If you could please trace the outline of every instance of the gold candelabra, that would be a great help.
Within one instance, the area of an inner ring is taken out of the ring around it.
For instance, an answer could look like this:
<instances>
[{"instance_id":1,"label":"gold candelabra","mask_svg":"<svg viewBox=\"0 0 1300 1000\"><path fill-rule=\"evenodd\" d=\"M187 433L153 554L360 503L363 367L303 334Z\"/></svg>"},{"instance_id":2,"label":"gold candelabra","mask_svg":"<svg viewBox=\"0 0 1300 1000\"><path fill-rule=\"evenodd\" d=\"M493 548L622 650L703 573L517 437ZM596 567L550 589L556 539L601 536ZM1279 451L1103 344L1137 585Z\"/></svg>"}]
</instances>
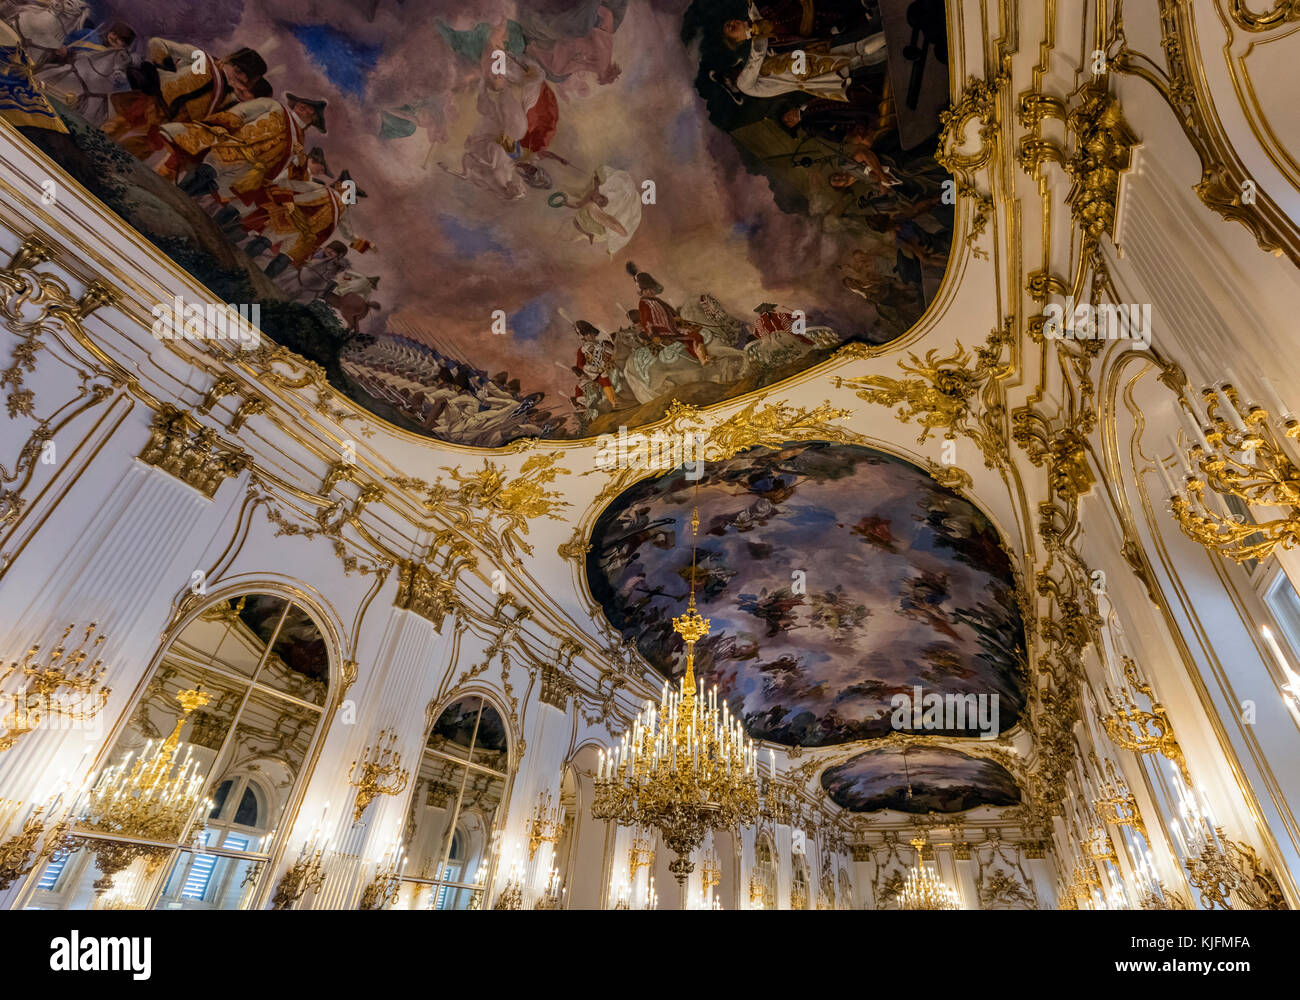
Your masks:
<instances>
[{"instance_id":1,"label":"gold candelabra","mask_svg":"<svg viewBox=\"0 0 1300 1000\"><path fill-rule=\"evenodd\" d=\"M616 910L654 910L658 908L658 897L654 877L650 875L645 888L637 894L630 882L624 882L619 885L615 894L615 904L612 908Z\"/></svg>"},{"instance_id":2,"label":"gold candelabra","mask_svg":"<svg viewBox=\"0 0 1300 1000\"><path fill-rule=\"evenodd\" d=\"M363 910L380 910L387 909L397 897L406 863L405 850L396 845L387 852L377 868L374 877L363 891L359 908Z\"/></svg>"},{"instance_id":3,"label":"gold candelabra","mask_svg":"<svg viewBox=\"0 0 1300 1000\"><path fill-rule=\"evenodd\" d=\"M771 896L768 885L760 873L756 871L751 874L749 886L749 897L751 908L766 910L773 909L775 901Z\"/></svg>"},{"instance_id":4,"label":"gold candelabra","mask_svg":"<svg viewBox=\"0 0 1300 1000\"><path fill-rule=\"evenodd\" d=\"M1108 757L1104 763L1106 775L1095 803L1099 818L1109 826L1128 826L1146 838L1147 833L1134 796L1123 778L1118 774L1112 761Z\"/></svg>"},{"instance_id":5,"label":"gold candelabra","mask_svg":"<svg viewBox=\"0 0 1300 1000\"><path fill-rule=\"evenodd\" d=\"M539 896L533 909L542 910L559 910L563 908L565 890L558 869L552 867L543 891Z\"/></svg>"},{"instance_id":6,"label":"gold candelabra","mask_svg":"<svg viewBox=\"0 0 1300 1000\"><path fill-rule=\"evenodd\" d=\"M755 822L758 814L758 789L755 747L725 703L718 705L716 686L710 692L697 692L694 670L694 645L709 634L710 623L695 609L695 552L693 543L690 599L685 613L673 620L673 630L685 641L686 667L678 692L671 692L666 681L658 708L649 701L611 753L601 753L592 812L594 818L612 820L620 824L658 829L664 842L677 855L668 867L682 887L694 866L689 856L702 842L707 829L726 829ZM692 538L698 533L698 507L692 514Z\"/></svg>"},{"instance_id":7,"label":"gold candelabra","mask_svg":"<svg viewBox=\"0 0 1300 1000\"><path fill-rule=\"evenodd\" d=\"M323 886L325 875L322 860L330 839L328 834L321 835L328 803L322 809L320 821L308 841L303 844L298 856L280 878L272 900L272 908L276 910L288 909L308 892L318 890Z\"/></svg>"},{"instance_id":8,"label":"gold candelabra","mask_svg":"<svg viewBox=\"0 0 1300 1000\"><path fill-rule=\"evenodd\" d=\"M1103 904L1101 895L1102 883L1095 861L1089 857L1077 862L1071 874L1070 881L1062 895L1061 909L1088 909L1101 908Z\"/></svg>"},{"instance_id":9,"label":"gold candelabra","mask_svg":"<svg viewBox=\"0 0 1300 1000\"><path fill-rule=\"evenodd\" d=\"M86 811L80 825L86 829L163 841L179 840L202 793L205 780L205 768L193 755L193 745L187 746L184 756L177 761L181 732L191 713L209 702L211 696L197 688L179 691L175 696L183 709L171 733L161 744L151 739L133 763L133 751L119 764L105 770L89 793Z\"/></svg>"},{"instance_id":10,"label":"gold candelabra","mask_svg":"<svg viewBox=\"0 0 1300 1000\"><path fill-rule=\"evenodd\" d=\"M370 803L379 795L395 795L404 790L409 779L409 771L401 768L401 754L395 749L397 738L395 730L385 729L379 733L375 745L366 747L361 758L353 761L349 771L349 783L358 789L354 807L354 821L359 821Z\"/></svg>"},{"instance_id":11,"label":"gold candelabra","mask_svg":"<svg viewBox=\"0 0 1300 1000\"><path fill-rule=\"evenodd\" d=\"M1201 391L1201 407L1190 392L1185 397L1184 417L1191 444L1186 449L1174 445L1184 473L1181 489L1171 482L1160 466L1170 493L1171 509L1183 532L1209 550L1239 561L1264 559L1278 546L1289 549L1300 540L1300 472L1283 442L1300 439L1300 421L1290 414L1268 381L1264 379L1279 426L1270 421L1270 412L1256 403L1246 405L1235 376L1227 371L1227 380ZM1250 510L1260 509L1263 516L1259 521L1243 518L1215 495L1234 498ZM1271 516L1264 508L1283 511L1280 516Z\"/></svg>"},{"instance_id":12,"label":"gold candelabra","mask_svg":"<svg viewBox=\"0 0 1300 1000\"><path fill-rule=\"evenodd\" d=\"M516 881L510 881L493 905L493 910L523 910L523 894L522 885Z\"/></svg>"},{"instance_id":13,"label":"gold candelabra","mask_svg":"<svg viewBox=\"0 0 1300 1000\"><path fill-rule=\"evenodd\" d=\"M1118 866L1118 857L1112 840L1104 827L1094 827L1089 833L1088 839L1083 843L1085 853L1091 860L1099 862L1107 862Z\"/></svg>"},{"instance_id":14,"label":"gold candelabra","mask_svg":"<svg viewBox=\"0 0 1300 1000\"><path fill-rule=\"evenodd\" d=\"M649 869L653 867L656 855L652 836L648 832L644 833L636 830L629 853L629 878L635 880L638 873L641 868Z\"/></svg>"},{"instance_id":15,"label":"gold candelabra","mask_svg":"<svg viewBox=\"0 0 1300 1000\"><path fill-rule=\"evenodd\" d=\"M1228 838L1213 816L1208 799L1203 795L1200 802L1176 771L1172 776L1178 801L1177 814L1172 823L1172 831L1187 870L1189 884L1199 892L1202 901L1208 908L1231 909L1282 910L1288 908L1276 878L1262 862L1254 848L1247 844Z\"/></svg>"},{"instance_id":16,"label":"gold candelabra","mask_svg":"<svg viewBox=\"0 0 1300 1000\"><path fill-rule=\"evenodd\" d=\"M1114 744L1122 749L1141 754L1160 754L1176 765L1186 780L1190 783L1184 756L1165 708L1160 704L1151 685L1139 677L1136 664L1129 656L1123 656L1124 683L1117 694L1107 685L1107 694L1112 710L1102 720L1106 732ZM1148 710L1140 709L1137 697L1145 699L1149 706Z\"/></svg>"},{"instance_id":17,"label":"gold candelabra","mask_svg":"<svg viewBox=\"0 0 1300 1000\"><path fill-rule=\"evenodd\" d=\"M0 719L0 751L11 749L21 737L53 719L69 723L81 723L94 718L107 702L111 689L103 686L104 667L101 658L86 666L91 656L105 642L105 634L95 635L96 623L91 623L74 650L67 652L67 638L76 626L69 624L46 658L40 658L41 645L33 644L22 658L0 666L0 703L5 713Z\"/></svg>"},{"instance_id":18,"label":"gold candelabra","mask_svg":"<svg viewBox=\"0 0 1300 1000\"><path fill-rule=\"evenodd\" d=\"M54 815L62 798L61 794L51 802L37 806L31 806L15 833L0 844L0 892L8 889L16 879L26 876L41 861L63 849L65 836L69 825L66 814L50 826L47 834L47 821ZM9 831L21 810L22 803L6 799L0 801L0 834Z\"/></svg>"},{"instance_id":19,"label":"gold candelabra","mask_svg":"<svg viewBox=\"0 0 1300 1000\"><path fill-rule=\"evenodd\" d=\"M961 908L959 896L937 874L925 864L923 853L925 846L924 839L917 837L910 841L916 853L915 862L905 881L899 896L901 910L957 910Z\"/></svg>"},{"instance_id":20,"label":"gold candelabra","mask_svg":"<svg viewBox=\"0 0 1300 1000\"><path fill-rule=\"evenodd\" d=\"M720 885L721 877L721 867L716 851L711 848L702 858L701 867L703 892L707 893L712 889Z\"/></svg>"},{"instance_id":21,"label":"gold candelabra","mask_svg":"<svg viewBox=\"0 0 1300 1000\"><path fill-rule=\"evenodd\" d=\"M557 844L559 840L564 815L562 805L551 805L551 794L548 790L540 794L529 821L529 838L528 855L530 862L535 857L536 852L543 843Z\"/></svg>"}]
</instances>

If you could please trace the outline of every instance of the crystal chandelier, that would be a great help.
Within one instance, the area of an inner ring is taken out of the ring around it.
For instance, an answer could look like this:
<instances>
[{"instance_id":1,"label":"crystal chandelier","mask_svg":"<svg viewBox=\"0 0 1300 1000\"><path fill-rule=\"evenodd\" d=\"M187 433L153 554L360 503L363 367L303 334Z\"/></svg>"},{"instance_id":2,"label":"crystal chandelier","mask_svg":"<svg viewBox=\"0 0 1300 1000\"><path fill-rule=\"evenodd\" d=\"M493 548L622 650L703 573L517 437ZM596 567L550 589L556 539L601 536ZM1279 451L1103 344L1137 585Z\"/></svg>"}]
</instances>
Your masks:
<instances>
[{"instance_id":1,"label":"crystal chandelier","mask_svg":"<svg viewBox=\"0 0 1300 1000\"><path fill-rule=\"evenodd\" d=\"M900 907L904 910L956 910L961 908L959 896L925 864L922 851L926 842L919 837L910 841L916 852L916 860L913 869L909 872L900 895Z\"/></svg>"},{"instance_id":2,"label":"crystal chandelier","mask_svg":"<svg viewBox=\"0 0 1300 1000\"><path fill-rule=\"evenodd\" d=\"M105 770L89 794L83 826L96 830L164 841L179 839L202 793L206 776L199 761L192 756L193 746L188 746L183 759L175 760L180 744L180 733L191 713L209 702L210 696L199 689L181 690L175 696L183 710L171 734L155 748L151 739L138 759L132 763L133 751L119 764Z\"/></svg>"},{"instance_id":3,"label":"crystal chandelier","mask_svg":"<svg viewBox=\"0 0 1300 1000\"><path fill-rule=\"evenodd\" d=\"M706 831L754 823L758 813L758 786L755 748L725 702L719 707L716 688L698 694L694 672L694 646L709 633L710 621L701 617L695 606L695 540L699 523L698 506L692 513L692 564L690 597L686 612L673 620L673 628L686 644L686 668L678 692L672 692L666 681L658 708L649 701L610 753L601 752L592 816L624 825L658 829L665 844L677 854L668 867L683 888L694 867L689 855L702 844Z\"/></svg>"}]
</instances>

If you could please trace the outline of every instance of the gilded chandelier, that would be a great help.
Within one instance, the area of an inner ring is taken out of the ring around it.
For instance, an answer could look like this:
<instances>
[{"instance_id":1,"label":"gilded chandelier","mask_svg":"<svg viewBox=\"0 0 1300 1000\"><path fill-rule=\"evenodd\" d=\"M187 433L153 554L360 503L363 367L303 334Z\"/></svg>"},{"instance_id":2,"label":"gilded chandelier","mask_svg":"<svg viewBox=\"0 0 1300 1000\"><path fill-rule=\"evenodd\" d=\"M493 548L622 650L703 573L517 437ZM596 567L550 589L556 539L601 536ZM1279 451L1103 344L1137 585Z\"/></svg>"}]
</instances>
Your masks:
<instances>
[{"instance_id":1,"label":"gilded chandelier","mask_svg":"<svg viewBox=\"0 0 1300 1000\"><path fill-rule=\"evenodd\" d=\"M86 811L81 825L94 830L172 842L179 838L203 792L206 772L188 745L183 758L176 760L180 745L180 733L191 713L209 702L211 696L197 689L181 690L175 696L183 710L171 733L160 745L150 740L138 758L132 763L133 751L119 764L105 770L89 793Z\"/></svg>"},{"instance_id":2,"label":"gilded chandelier","mask_svg":"<svg viewBox=\"0 0 1300 1000\"><path fill-rule=\"evenodd\" d=\"M666 681L658 708L649 701L610 753L601 752L592 816L625 825L658 829L665 843L677 856L668 866L682 887L694 867L689 855L702 844L706 831L754 823L758 814L758 787L755 748L725 702L719 707L716 688L698 694L694 671L694 646L709 633L710 622L697 612L694 597L694 552L693 548L690 598L686 612L673 620L673 629L686 645L686 669L677 692L672 692ZM698 507L691 519L693 540L699 528Z\"/></svg>"},{"instance_id":3,"label":"gilded chandelier","mask_svg":"<svg viewBox=\"0 0 1300 1000\"><path fill-rule=\"evenodd\" d=\"M1256 403L1246 405L1234 375L1227 371L1228 381L1202 391L1203 410L1190 393L1185 397L1187 411L1184 416L1191 443L1189 449L1175 448L1184 469L1181 489L1165 477L1171 496L1171 509L1184 533L1210 550L1239 561L1265 559L1279 545L1286 550L1300 541L1300 472L1290 454L1300 433L1300 420L1286 412L1284 405L1265 379L1277 426L1270 420L1270 412ZM1222 498L1231 498L1262 515L1258 521L1241 517Z\"/></svg>"},{"instance_id":4,"label":"gilded chandelier","mask_svg":"<svg viewBox=\"0 0 1300 1000\"><path fill-rule=\"evenodd\" d=\"M916 852L915 864L909 873L899 896L901 910L957 910L961 908L959 896L937 874L925 864L923 856L924 840L918 837L910 841Z\"/></svg>"}]
</instances>

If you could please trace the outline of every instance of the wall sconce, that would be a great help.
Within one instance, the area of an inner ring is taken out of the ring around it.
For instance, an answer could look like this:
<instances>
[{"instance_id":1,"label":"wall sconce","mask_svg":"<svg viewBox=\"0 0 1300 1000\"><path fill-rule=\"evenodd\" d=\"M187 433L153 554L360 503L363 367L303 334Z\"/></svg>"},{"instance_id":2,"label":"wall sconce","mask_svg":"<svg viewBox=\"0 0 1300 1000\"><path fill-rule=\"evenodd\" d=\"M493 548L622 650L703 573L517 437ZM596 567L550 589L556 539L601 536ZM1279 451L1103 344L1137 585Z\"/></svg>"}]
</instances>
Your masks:
<instances>
[{"instance_id":1,"label":"wall sconce","mask_svg":"<svg viewBox=\"0 0 1300 1000\"><path fill-rule=\"evenodd\" d=\"M395 795L404 790L409 779L409 771L400 767L401 755L395 750L396 734L392 729L380 730L376 743L372 746L367 746L361 758L353 761L349 773L349 784L358 789L354 809L354 822L359 822L369 804L379 795Z\"/></svg>"},{"instance_id":2,"label":"wall sconce","mask_svg":"<svg viewBox=\"0 0 1300 1000\"><path fill-rule=\"evenodd\" d=\"M66 639L76 626L69 624L56 645L45 658L40 658L41 645L33 644L22 658L0 666L0 704L9 710L0 719L0 751L9 750L24 735L49 722L82 723L94 718L107 702L111 689L103 686L104 667L100 658L88 666L83 665L105 640L105 634L94 635L97 625L91 622L75 649L68 653Z\"/></svg>"}]
</instances>

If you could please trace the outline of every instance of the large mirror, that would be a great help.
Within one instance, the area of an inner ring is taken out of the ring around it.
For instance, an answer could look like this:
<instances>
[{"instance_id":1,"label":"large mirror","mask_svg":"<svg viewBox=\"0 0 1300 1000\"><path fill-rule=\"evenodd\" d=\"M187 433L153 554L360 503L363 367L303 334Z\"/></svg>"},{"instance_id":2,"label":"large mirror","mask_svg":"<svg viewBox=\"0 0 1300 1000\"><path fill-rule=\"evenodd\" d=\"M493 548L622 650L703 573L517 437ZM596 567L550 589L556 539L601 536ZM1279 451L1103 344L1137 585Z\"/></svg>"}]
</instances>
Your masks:
<instances>
[{"instance_id":1,"label":"large mirror","mask_svg":"<svg viewBox=\"0 0 1300 1000\"><path fill-rule=\"evenodd\" d=\"M199 613L171 642L78 808L72 851L53 857L37 878L26 906L45 909L234 909L256 905L277 831L286 827L319 729L330 685L330 654L324 637L308 611L283 596L247 594L221 600Z\"/></svg>"},{"instance_id":2,"label":"large mirror","mask_svg":"<svg viewBox=\"0 0 1300 1000\"><path fill-rule=\"evenodd\" d=\"M505 724L497 710L478 696L464 696L447 705L430 730L415 782L404 830L405 870L394 908L456 910L484 908L483 891L493 855L493 832L500 818L508 776L508 742Z\"/></svg>"}]
</instances>

